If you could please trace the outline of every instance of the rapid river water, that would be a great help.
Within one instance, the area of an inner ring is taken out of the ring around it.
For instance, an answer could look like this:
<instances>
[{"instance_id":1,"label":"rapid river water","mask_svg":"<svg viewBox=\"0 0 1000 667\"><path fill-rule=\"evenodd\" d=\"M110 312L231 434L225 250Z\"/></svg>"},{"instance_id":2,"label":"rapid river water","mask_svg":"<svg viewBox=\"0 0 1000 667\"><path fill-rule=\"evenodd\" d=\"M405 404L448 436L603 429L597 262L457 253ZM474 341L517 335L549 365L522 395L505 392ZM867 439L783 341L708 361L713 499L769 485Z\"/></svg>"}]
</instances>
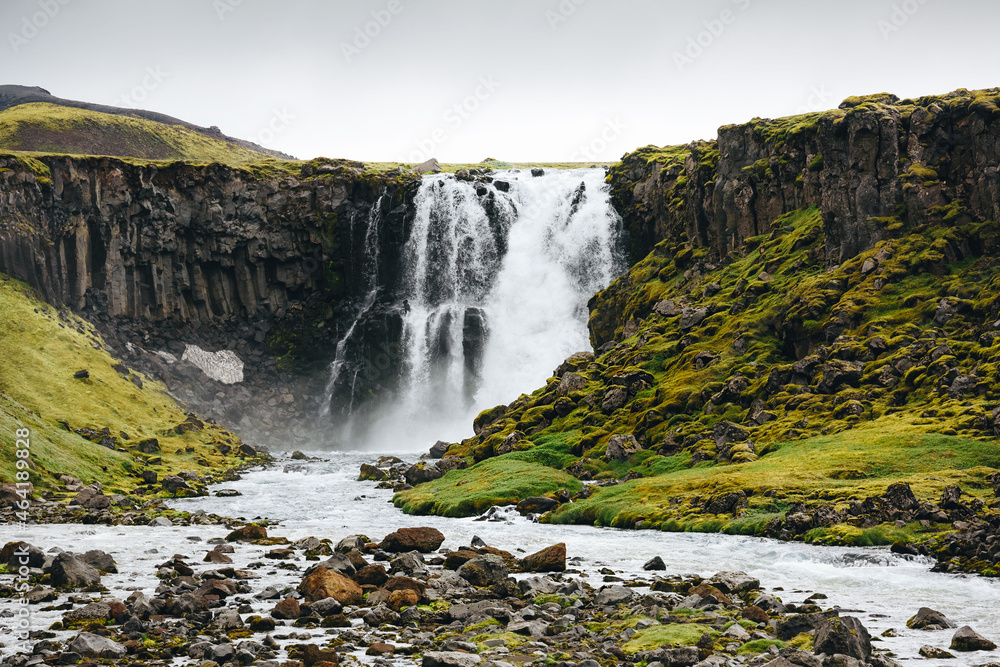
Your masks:
<instances>
[{"instance_id":1,"label":"rapid river water","mask_svg":"<svg viewBox=\"0 0 1000 667\"><path fill-rule=\"evenodd\" d=\"M924 605L942 612L959 625L969 625L987 637L1000 642L1000 587L996 581L971 576L930 573L930 561L901 559L882 548L834 548L745 537L536 524L514 515L508 523L405 515L391 505L391 491L376 489L374 483L356 481L360 463L373 461L373 453L314 453L321 461L287 461L277 466L247 473L242 480L224 485L242 492L242 496L183 499L170 503L178 509L281 522L268 533L294 540L311 535L336 541L351 534L364 534L376 540L402 526L436 526L446 537L443 549L468 545L475 535L496 548L530 553L557 542L566 542L568 557L582 559L576 566L596 587L601 585L600 567L609 567L624 578L648 575L641 566L655 555L664 558L668 573L710 575L721 570L742 570L760 579L763 587L787 602L802 603L813 591L828 595L821 606L838 606L861 619L881 648L890 649L898 661L934 665L976 665L1000 660L1000 651L959 655L957 660L924 660L917 652L924 643L947 649L953 631L927 632L907 629L904 622ZM105 576L104 583L120 600L136 589L151 595L157 584L155 565L180 552L199 564L209 538L225 536L225 527L119 527L72 525L29 526L22 538L46 550L56 547L77 552L103 548L115 557L121 574ZM259 579L251 583L255 592L267 585L295 585L302 575L275 567L272 560L257 568ZM263 562L262 554L270 548L246 546L234 553L236 567ZM44 628L61 617L62 611L36 613L33 623ZM0 632L5 632L12 619L0 617ZM880 637L882 631L893 628L900 636ZM254 603L265 613L275 602Z\"/></svg>"}]
</instances>

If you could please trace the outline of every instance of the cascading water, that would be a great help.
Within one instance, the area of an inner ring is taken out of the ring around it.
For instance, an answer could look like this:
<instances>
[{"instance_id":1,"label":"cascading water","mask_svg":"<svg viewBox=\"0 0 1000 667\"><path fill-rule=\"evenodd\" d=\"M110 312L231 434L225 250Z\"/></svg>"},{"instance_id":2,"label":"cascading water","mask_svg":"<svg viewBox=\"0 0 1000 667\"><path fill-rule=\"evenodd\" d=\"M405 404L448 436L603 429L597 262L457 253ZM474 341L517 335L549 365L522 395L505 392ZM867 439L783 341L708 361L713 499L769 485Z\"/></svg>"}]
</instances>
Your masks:
<instances>
[{"instance_id":1,"label":"cascading water","mask_svg":"<svg viewBox=\"0 0 1000 667\"><path fill-rule=\"evenodd\" d=\"M330 416L332 398L344 378L344 372L347 367L347 355L348 347L359 324L370 311L374 305L380 289L378 269L379 265L379 225L382 213L382 195L376 201L369 214L364 239L364 264L362 268L362 275L368 291L363 301L359 304L356 314L344 335L337 344L334 359L330 366L329 377L326 388L326 399L322 403L320 417L325 420ZM348 390L350 397L345 411L349 415L353 406L354 379L353 376ZM353 230L349 237L353 238ZM343 423L349 424L349 419Z\"/></svg>"},{"instance_id":2,"label":"cascading water","mask_svg":"<svg viewBox=\"0 0 1000 667\"><path fill-rule=\"evenodd\" d=\"M471 420L481 409L512 400L523 391L542 384L555 366L571 353L589 348L586 302L624 267L618 249L620 221L611 204L602 169L551 171L539 177L516 171L494 173L491 182L461 180L451 175L426 176L415 199L415 214L403 255L404 275L399 297L402 325L399 383L390 401L364 416L362 439L351 443L372 448L425 448L438 439L457 439L471 435Z\"/></svg>"}]
</instances>

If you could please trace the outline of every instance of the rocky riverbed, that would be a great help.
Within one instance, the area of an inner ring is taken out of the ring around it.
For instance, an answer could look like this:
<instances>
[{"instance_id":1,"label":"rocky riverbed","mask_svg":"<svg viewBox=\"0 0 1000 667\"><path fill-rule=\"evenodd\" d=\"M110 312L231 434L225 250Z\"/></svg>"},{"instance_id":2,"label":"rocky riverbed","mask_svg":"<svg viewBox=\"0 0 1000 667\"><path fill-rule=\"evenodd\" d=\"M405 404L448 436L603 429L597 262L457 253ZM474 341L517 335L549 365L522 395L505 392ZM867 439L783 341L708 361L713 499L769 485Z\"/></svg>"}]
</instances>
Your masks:
<instances>
[{"instance_id":1,"label":"rocky riverbed","mask_svg":"<svg viewBox=\"0 0 1000 667\"><path fill-rule=\"evenodd\" d=\"M9 573L0 578L0 595L14 599L24 593L30 630L25 653L12 653L18 642L4 639L5 666L106 662L134 664L216 664L323 667L332 664L420 664L424 667L505 667L528 664L594 667L599 664L658 664L666 667L768 665L772 667L893 667L903 657L879 647L884 637L917 632L927 637L919 655L943 660L958 654L982 656L979 665L997 657L995 642L929 608L915 609L906 626L871 636L858 611L828 605L828 594L770 587L744 572L718 572L706 577L668 572L661 557L651 559L637 572L594 564L558 542L531 554L514 553L474 537L470 544L445 546L445 535L433 527L405 527L375 539L365 535L287 539L280 530L252 522L227 533L202 527L199 534L163 535L164 548L149 548L129 557L129 571L119 568L114 555L129 547L71 552L47 543L8 542L0 555ZM3 621L16 629L16 614L8 610Z\"/></svg>"},{"instance_id":2,"label":"rocky riverbed","mask_svg":"<svg viewBox=\"0 0 1000 667\"><path fill-rule=\"evenodd\" d=\"M302 664L337 663L450 665L559 664L592 667L597 664L734 665L885 667L917 658L926 664L981 665L997 660L998 623L992 614L997 589L989 580L927 572L929 562L879 549L822 548L748 538L538 525L511 511L494 511L491 521L403 516L387 502L391 492L353 481L366 454L345 454L327 458L309 458L254 472L225 486L241 496L188 498L167 503L176 521L134 525L27 525L23 536L5 530L7 573L0 575L4 601L0 625L17 632L22 607L31 610L27 642L8 632L0 642L5 665L64 664L116 661L137 664ZM25 551L28 571L18 571Z\"/></svg>"}]
</instances>

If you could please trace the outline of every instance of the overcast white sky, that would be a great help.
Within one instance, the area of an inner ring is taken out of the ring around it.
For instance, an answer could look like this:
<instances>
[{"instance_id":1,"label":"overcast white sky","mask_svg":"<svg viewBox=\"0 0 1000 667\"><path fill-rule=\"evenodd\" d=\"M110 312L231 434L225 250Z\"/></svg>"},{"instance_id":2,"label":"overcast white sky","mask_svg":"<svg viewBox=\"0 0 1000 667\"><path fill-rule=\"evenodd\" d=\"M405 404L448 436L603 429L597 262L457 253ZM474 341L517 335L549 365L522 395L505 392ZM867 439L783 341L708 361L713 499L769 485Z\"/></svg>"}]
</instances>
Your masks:
<instances>
[{"instance_id":1,"label":"overcast white sky","mask_svg":"<svg viewBox=\"0 0 1000 667\"><path fill-rule=\"evenodd\" d=\"M847 95L889 91L902 97L1000 85L1000 50L995 45L1000 3L977 0L488 0L374 0L370 1L270 0L0 0L0 82L42 86L59 97L156 110L305 158L321 155L369 160L416 161L432 155L448 162L479 161L487 157L511 161L614 160L637 146L675 144L714 136L719 125L835 107Z\"/></svg>"}]
</instances>

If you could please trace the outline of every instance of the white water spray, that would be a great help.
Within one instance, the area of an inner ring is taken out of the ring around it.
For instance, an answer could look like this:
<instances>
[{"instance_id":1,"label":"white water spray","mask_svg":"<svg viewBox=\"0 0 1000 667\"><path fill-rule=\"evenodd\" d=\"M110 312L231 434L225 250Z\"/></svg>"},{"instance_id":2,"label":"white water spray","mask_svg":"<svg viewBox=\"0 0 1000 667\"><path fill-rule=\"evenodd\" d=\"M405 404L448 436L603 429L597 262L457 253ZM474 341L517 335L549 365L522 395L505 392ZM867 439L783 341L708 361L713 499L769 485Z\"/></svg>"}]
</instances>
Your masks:
<instances>
[{"instance_id":1,"label":"white water spray","mask_svg":"<svg viewBox=\"0 0 1000 667\"><path fill-rule=\"evenodd\" d=\"M555 367L571 353L590 348L587 330L587 301L624 267L617 250L620 220L611 205L602 169L551 171L537 178L526 172L498 172L491 183L464 182L452 176L426 176L415 201L416 214L404 253L406 310L403 316L402 377L395 401L375 412L362 445L371 448L425 449L439 439L454 441L472 435L472 419L482 409L510 401L545 382Z\"/></svg>"}]
</instances>

